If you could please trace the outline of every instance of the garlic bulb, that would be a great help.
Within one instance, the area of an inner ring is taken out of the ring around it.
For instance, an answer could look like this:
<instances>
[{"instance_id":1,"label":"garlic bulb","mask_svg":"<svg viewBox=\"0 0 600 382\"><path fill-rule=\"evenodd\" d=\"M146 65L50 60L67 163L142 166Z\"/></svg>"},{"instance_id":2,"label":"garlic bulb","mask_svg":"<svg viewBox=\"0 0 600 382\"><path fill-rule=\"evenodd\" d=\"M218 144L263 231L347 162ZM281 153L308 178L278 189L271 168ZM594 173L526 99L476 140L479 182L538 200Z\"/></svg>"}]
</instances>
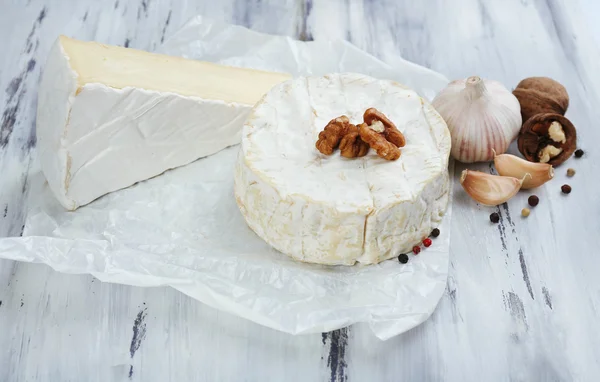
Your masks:
<instances>
[{"instance_id":1,"label":"garlic bulb","mask_svg":"<svg viewBox=\"0 0 600 382\"><path fill-rule=\"evenodd\" d=\"M463 80L457 80L452 82L436 96L432 103L434 107L445 120L450 130L452 142L451 154L457 160L467 163L486 161L491 161L494 157L493 149L499 154L505 153L510 144L518 135L522 122L519 103L516 97L500 83L496 81L482 79L476 75Z\"/></svg>"}]
</instances>

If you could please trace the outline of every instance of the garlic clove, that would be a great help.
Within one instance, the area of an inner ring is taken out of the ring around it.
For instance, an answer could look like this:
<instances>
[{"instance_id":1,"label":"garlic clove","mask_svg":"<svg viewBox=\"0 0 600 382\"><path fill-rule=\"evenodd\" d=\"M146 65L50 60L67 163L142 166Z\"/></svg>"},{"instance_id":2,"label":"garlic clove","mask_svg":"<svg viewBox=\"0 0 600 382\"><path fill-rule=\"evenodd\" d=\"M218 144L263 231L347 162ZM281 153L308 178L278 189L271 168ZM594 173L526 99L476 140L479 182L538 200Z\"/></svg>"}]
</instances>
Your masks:
<instances>
[{"instance_id":1,"label":"garlic clove","mask_svg":"<svg viewBox=\"0 0 600 382\"><path fill-rule=\"evenodd\" d=\"M554 170L552 166L546 163L539 163L531 162L510 154L503 154L494 156L494 162L496 169L501 176L506 176L520 179L526 176L527 173L531 175L525 179L521 187L523 189L529 189L541 186L543 184L552 179L554 175Z\"/></svg>"},{"instance_id":2,"label":"garlic clove","mask_svg":"<svg viewBox=\"0 0 600 382\"><path fill-rule=\"evenodd\" d=\"M469 170L464 170L461 175L460 182L464 190L475 200L483 205L494 206L504 203L517 194L525 179L531 175L527 173L523 178L519 179L512 177L487 174L482 172Z\"/></svg>"}]
</instances>

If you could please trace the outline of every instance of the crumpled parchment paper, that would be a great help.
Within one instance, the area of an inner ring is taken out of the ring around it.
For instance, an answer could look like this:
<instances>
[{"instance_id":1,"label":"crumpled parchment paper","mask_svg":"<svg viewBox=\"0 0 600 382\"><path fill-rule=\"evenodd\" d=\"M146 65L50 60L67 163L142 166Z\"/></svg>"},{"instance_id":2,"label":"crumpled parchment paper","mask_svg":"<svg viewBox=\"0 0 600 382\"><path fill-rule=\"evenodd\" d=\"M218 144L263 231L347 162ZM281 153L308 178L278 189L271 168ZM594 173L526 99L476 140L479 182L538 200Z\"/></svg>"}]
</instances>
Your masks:
<instances>
[{"instance_id":1,"label":"crumpled parchment paper","mask_svg":"<svg viewBox=\"0 0 600 382\"><path fill-rule=\"evenodd\" d=\"M238 145L126 189L108 195L74 212L66 212L53 197L37 164L31 170L27 220L22 238L0 238L0 257L21 261L45 263L61 273L90 273L102 281L141 286L168 285L208 305L278 330L294 334L329 331L355 323L367 323L378 338L386 339L410 329L426 320L434 310L445 288L449 259L450 205L440 228L442 233L430 247L404 265L393 259L374 266L336 267L311 265L293 261L269 247L246 226L233 197L233 171ZM261 34L242 27L211 21L198 16L192 19L158 50L163 53L239 66L281 71L297 75L318 75L334 72L352 71L402 82L430 100L448 81L442 75L403 60L397 60L392 67L344 41L299 42L286 37Z\"/></svg>"}]
</instances>

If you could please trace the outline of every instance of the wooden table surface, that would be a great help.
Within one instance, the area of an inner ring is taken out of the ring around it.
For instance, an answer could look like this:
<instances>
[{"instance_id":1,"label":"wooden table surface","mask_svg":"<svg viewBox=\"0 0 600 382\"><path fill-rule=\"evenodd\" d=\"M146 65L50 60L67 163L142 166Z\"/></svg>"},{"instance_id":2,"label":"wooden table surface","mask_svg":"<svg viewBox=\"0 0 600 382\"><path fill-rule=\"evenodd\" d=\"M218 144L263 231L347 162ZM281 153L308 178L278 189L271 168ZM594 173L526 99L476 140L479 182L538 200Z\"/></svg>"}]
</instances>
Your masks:
<instances>
[{"instance_id":1,"label":"wooden table surface","mask_svg":"<svg viewBox=\"0 0 600 382\"><path fill-rule=\"evenodd\" d=\"M220 0L107 0L14 0L0 3L0 109L0 236L19 236L25 219L24 196L28 189L27 173L35 143L34 133L37 84L50 46L57 34L152 50L196 13L266 32L306 39L342 38L387 61L400 56L456 79L476 74L501 81L510 88L527 75L548 75L565 84L572 98L568 116L578 129L579 143L587 154L558 168L556 179L536 191L542 201L527 220L519 216L530 192L522 193L500 208L479 207L456 188L451 237L451 261L447 289L435 313L425 324L385 342L376 339L367 327L356 326L327 333L293 337L207 307L169 288L141 288L102 283L90 276L59 274L46 266L0 260L0 381L316 381L600 381L600 259L595 238L599 230L598 172L592 164L600 159L596 145L600 140L600 29L597 25L600 5L596 0L454 0L375 0L369 1L317 0ZM568 166L577 169L576 177L567 179L574 191L567 197L559 193ZM496 210L502 217L499 225L489 224L488 215ZM468 166L489 171L489 165ZM456 165L456 175L466 166Z\"/></svg>"}]
</instances>

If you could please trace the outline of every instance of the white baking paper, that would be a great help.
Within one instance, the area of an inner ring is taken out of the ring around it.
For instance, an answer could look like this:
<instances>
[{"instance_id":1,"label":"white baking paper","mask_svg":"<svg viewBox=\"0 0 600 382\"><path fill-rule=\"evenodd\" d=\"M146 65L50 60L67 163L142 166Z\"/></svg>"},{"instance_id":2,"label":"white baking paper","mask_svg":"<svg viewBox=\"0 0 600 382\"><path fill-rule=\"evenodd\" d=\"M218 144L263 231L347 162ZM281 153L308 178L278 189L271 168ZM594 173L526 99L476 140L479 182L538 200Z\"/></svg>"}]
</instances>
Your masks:
<instances>
[{"instance_id":1,"label":"white baking paper","mask_svg":"<svg viewBox=\"0 0 600 382\"><path fill-rule=\"evenodd\" d=\"M141 286L170 286L208 305L284 332L295 334L329 331L355 323L368 323L377 337L386 339L410 329L426 320L434 310L445 288L449 258L450 206L440 228L442 233L430 247L404 265L393 259L374 266L320 266L296 262L270 248L246 226L233 197L233 169L238 146L233 146L216 154L131 187L108 195L74 212L66 212L53 197L37 164L33 166L30 176L29 210L22 238L0 238L0 257L14 260L45 263L61 273L90 273L102 281ZM298 75L351 71L399 81L411 87L428 99L447 84L446 77L401 59L389 65L343 41L300 42L286 37L261 34L247 29L195 17L160 48L160 52L240 66L282 71Z\"/></svg>"}]
</instances>

